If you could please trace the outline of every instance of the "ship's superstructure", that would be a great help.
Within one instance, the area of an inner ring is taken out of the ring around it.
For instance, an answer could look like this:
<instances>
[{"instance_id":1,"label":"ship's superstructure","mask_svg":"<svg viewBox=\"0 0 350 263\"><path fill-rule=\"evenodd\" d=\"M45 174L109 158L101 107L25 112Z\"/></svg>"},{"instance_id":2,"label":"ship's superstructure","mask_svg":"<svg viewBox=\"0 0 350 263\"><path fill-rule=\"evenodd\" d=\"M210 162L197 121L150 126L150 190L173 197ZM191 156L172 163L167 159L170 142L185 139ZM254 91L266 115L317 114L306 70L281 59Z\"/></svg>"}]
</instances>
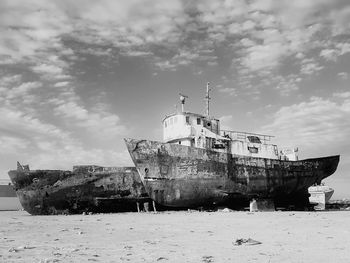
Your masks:
<instances>
[{"instance_id":1,"label":"ship's superstructure","mask_svg":"<svg viewBox=\"0 0 350 263\"><path fill-rule=\"evenodd\" d=\"M261 134L223 130L220 129L220 120L209 116L209 84L207 84L206 107L206 115L203 115L184 111L185 101L186 97L180 93L180 99L182 106L180 111L165 117L162 122L163 130L163 141L167 143L174 143L198 148L214 150L214 151L246 156L274 159L290 160L294 161L298 160L298 148L290 148L278 149L277 145L270 143L273 136Z\"/></svg>"}]
</instances>

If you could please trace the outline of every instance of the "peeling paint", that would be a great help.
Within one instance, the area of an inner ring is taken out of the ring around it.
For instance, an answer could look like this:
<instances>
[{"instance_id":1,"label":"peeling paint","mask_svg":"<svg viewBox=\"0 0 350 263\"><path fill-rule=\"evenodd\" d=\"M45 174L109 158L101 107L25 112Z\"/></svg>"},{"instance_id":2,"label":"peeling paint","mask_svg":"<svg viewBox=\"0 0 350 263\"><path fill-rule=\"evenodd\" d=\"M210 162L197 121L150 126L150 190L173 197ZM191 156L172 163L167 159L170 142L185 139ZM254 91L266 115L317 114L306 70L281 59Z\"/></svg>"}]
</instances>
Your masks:
<instances>
[{"instance_id":1,"label":"peeling paint","mask_svg":"<svg viewBox=\"0 0 350 263\"><path fill-rule=\"evenodd\" d=\"M222 202L234 196L255 197L263 199L281 199L291 197L295 200L302 199L307 200L307 188L334 173L339 161L339 156L333 156L295 161L291 161L234 155L227 153L175 144L163 143L154 141L125 139L127 147L149 195L154 200L161 205L177 207L187 207ZM168 173L163 172L164 166L168 166Z\"/></svg>"},{"instance_id":2,"label":"peeling paint","mask_svg":"<svg viewBox=\"0 0 350 263\"><path fill-rule=\"evenodd\" d=\"M141 203L150 201L137 171L135 167L104 167L91 165L73 167L73 171L55 170L36 170L22 169L12 170L8 172L21 204L26 211L32 215L51 214L61 214L89 212L108 212L131 211L137 211L137 202Z\"/></svg>"}]
</instances>

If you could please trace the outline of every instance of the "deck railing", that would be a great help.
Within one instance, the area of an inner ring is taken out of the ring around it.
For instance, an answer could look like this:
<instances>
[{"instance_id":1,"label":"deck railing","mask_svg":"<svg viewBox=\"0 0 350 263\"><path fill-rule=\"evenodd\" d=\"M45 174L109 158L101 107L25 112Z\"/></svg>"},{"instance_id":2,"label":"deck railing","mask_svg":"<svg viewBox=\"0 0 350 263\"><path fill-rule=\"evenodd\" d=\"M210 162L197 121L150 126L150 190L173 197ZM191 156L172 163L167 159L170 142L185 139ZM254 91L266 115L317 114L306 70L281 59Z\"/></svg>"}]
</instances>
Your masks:
<instances>
[{"instance_id":1,"label":"deck railing","mask_svg":"<svg viewBox=\"0 0 350 263\"><path fill-rule=\"evenodd\" d=\"M254 136L259 137L259 138L263 144L269 144L269 143L274 136L261 134L245 132L236 131L222 130L221 129L220 134L221 136L225 137L229 136L232 140L248 140L247 136Z\"/></svg>"}]
</instances>

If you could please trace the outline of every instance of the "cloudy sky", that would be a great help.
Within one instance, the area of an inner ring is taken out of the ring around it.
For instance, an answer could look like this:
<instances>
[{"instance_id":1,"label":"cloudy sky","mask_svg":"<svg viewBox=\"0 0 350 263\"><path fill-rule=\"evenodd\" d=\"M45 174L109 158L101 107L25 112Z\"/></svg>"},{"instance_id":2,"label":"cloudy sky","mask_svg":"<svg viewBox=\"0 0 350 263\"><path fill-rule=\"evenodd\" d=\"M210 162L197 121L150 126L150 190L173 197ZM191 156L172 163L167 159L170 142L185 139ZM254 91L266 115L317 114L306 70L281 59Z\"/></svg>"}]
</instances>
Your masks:
<instances>
[{"instance_id":1,"label":"cloudy sky","mask_svg":"<svg viewBox=\"0 0 350 263\"><path fill-rule=\"evenodd\" d=\"M350 2L346 0L294 0L225 1L135 0L122 1L62 0L1 0L0 8L0 178L7 178L7 171L16 167L16 160L35 168L70 169L76 164L94 164L110 166L133 165L121 138L128 137L162 140L161 120L165 115L174 111L179 91L188 95L187 110L204 113L204 94L206 81L213 87L211 113L222 120L223 126L239 131L266 132L275 136L276 144L288 146L298 146L302 158L341 154L341 162L337 172L326 182L336 190L335 196L340 198L349 195L350 177Z\"/></svg>"}]
</instances>

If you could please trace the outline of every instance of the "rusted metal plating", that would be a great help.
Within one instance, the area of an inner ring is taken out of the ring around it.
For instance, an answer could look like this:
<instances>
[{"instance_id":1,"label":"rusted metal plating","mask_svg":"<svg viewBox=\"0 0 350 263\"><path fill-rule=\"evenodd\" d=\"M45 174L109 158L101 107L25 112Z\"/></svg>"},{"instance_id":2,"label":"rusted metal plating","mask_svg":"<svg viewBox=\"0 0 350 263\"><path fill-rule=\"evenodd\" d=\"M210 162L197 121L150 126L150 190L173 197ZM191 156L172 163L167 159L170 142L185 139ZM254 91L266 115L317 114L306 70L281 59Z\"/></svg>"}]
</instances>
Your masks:
<instances>
[{"instance_id":1,"label":"rusted metal plating","mask_svg":"<svg viewBox=\"0 0 350 263\"><path fill-rule=\"evenodd\" d=\"M291 161L244 156L240 156L211 150L146 140L125 139L127 147L150 197L158 203L166 206L183 207L189 207L221 202L236 196L252 197L274 199L283 199L283 197L291 197L297 200L299 196L307 200L307 188L334 173L339 161L339 155L320 158Z\"/></svg>"},{"instance_id":2,"label":"rusted metal plating","mask_svg":"<svg viewBox=\"0 0 350 263\"><path fill-rule=\"evenodd\" d=\"M144 187L138 174L134 167L104 167L91 165L85 166L77 166L73 167L73 171L55 170L32 170L19 168L8 172L21 204L26 211L33 215L46 214L53 214L90 212L108 212L131 211L137 211L137 202L145 202L150 201Z\"/></svg>"}]
</instances>

